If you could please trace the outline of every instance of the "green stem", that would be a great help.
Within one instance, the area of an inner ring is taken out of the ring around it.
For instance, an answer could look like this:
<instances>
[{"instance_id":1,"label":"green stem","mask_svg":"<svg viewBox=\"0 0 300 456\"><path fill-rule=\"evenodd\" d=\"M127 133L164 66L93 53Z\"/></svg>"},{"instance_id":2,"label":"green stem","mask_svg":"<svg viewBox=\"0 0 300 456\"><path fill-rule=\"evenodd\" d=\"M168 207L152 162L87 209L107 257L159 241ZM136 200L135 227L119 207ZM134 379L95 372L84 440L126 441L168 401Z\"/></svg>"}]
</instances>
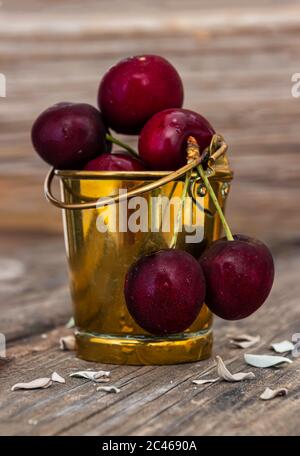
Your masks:
<instances>
[{"instance_id":1,"label":"green stem","mask_svg":"<svg viewBox=\"0 0 300 456\"><path fill-rule=\"evenodd\" d=\"M129 152L134 158L137 158L138 156L137 152L127 144L121 141L109 134L106 134L106 140L123 148Z\"/></svg>"},{"instance_id":2,"label":"green stem","mask_svg":"<svg viewBox=\"0 0 300 456\"><path fill-rule=\"evenodd\" d=\"M214 191L210 183L208 178L205 173L201 164L197 167L198 174L199 173L210 196L214 204L222 223L224 231L228 241L230 241L234 240L233 236L224 215Z\"/></svg>"},{"instance_id":3,"label":"green stem","mask_svg":"<svg viewBox=\"0 0 300 456\"><path fill-rule=\"evenodd\" d=\"M175 225L174 227L174 231L172 239L170 244L170 248L176 248L177 241L178 235L179 230L182 218L182 214L184 203L187 193L190 180L192 174L192 170L186 173L185 178L184 184L181 196L181 202L180 206L178 210L177 220Z\"/></svg>"}]
</instances>

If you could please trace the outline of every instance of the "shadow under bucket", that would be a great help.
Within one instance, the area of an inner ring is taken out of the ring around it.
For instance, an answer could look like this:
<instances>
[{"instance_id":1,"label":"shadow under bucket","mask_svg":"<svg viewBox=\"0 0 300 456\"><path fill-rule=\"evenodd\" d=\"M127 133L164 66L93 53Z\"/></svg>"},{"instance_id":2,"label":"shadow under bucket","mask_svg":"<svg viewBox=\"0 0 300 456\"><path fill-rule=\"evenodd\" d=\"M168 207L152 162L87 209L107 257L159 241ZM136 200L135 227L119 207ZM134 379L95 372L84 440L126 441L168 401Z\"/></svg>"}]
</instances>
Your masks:
<instances>
[{"instance_id":1,"label":"shadow under bucket","mask_svg":"<svg viewBox=\"0 0 300 456\"><path fill-rule=\"evenodd\" d=\"M46 182L46 196L55 205L64 209L64 233L69 267L70 283L76 328L77 354L81 359L106 363L136 365L172 364L196 361L210 357L212 348L212 314L204 304L195 322L183 333L163 336L153 336L137 325L128 312L124 296L124 280L129 267L141 256L171 246L175 227L180 227L176 247L189 252L196 258L215 240L220 237L221 226L219 217L201 179L195 173L192 177L189 189L189 202L183 215L179 217L180 205L172 204L173 200L180 200L184 183L184 172L126 172L56 171L52 170ZM217 158L209 178L222 209L228 195L232 174L225 154ZM60 178L63 198L62 203L51 194L50 184L54 174ZM137 199L136 193L145 201L143 212ZM169 217L169 226L163 226L167 210ZM123 194L119 202L112 202L112 197ZM171 204L160 205L153 202L170 200ZM134 229L128 229L130 222L135 221ZM104 203L95 202L101 198ZM161 184L153 188L156 182Z\"/></svg>"}]
</instances>

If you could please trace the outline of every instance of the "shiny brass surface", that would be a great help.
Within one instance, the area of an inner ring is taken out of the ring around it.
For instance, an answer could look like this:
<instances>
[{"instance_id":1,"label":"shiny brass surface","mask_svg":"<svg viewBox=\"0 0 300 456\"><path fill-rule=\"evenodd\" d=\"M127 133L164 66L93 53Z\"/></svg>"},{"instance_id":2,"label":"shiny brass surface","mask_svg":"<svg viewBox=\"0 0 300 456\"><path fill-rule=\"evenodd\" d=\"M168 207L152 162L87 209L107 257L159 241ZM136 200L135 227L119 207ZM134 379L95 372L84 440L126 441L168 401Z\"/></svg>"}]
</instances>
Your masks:
<instances>
[{"instance_id":1,"label":"shiny brass surface","mask_svg":"<svg viewBox=\"0 0 300 456\"><path fill-rule=\"evenodd\" d=\"M175 228L180 220L180 229L175 247L188 251L196 258L220 235L221 225L213 204L198 175L193 172L187 195L192 197L189 207L189 222L177 215L180 207L170 205L170 225L167 230L162 230L162 219L166 219L163 211L157 230L151 229L155 213L152 197L181 197L186 172L193 169L205 158L195 154L195 145L188 143L187 155L189 163L175 172L144 171L140 172L119 172L63 171L51 170L45 181L45 195L50 202L63 209L65 239L69 268L71 292L74 308L78 356L86 360L106 363L139 365L148 364L170 364L196 361L210 357L212 346L212 315L205 303L193 324L182 333L160 337L150 335L137 325L128 312L124 297L124 280L129 267L141 256L171 246ZM220 204L224 208L233 175L226 157L227 146L222 137L216 134L206 152L208 163L207 173ZM147 210L146 229L132 231L123 226L135 212L128 203L140 194L145 198ZM201 238L195 243L186 242L189 223L197 227ZM62 201L52 194L51 185L54 175L61 179ZM100 219L102 228L101 233L98 224ZM115 218L109 216L113 213Z\"/></svg>"},{"instance_id":2,"label":"shiny brass surface","mask_svg":"<svg viewBox=\"0 0 300 456\"><path fill-rule=\"evenodd\" d=\"M210 356L212 344L212 315L205 304L193 325L181 334L159 338L148 334L138 326L127 311L123 291L125 275L131 264L143 255L169 246L173 235L174 225L173 220L177 220L176 208L173 209L169 232L128 232L115 231L107 219L107 233L99 233L96 225L99 214L105 219L106 207L88 209L64 210L65 239L69 265L71 289L77 333L78 356L87 360L109 363L124 364L169 364L196 361ZM153 173L90 173L78 171L74 172L57 172L61 180L63 199L67 206L112 195L116 195L121 188L128 192L144 186L145 181L150 182L158 175ZM215 239L220 235L220 222L208 194L204 194L191 208L195 221L197 216L202 235L200 243L185 243L185 232L179 233L177 247L188 251L196 257ZM224 182L230 183L232 175L228 167L227 159L223 156L211 179L213 187L223 207L225 200L222 188ZM181 196L183 180L174 180L142 194L150 205L152 196ZM191 191L195 197L202 184L196 175L191 184ZM116 209L118 223L120 223L118 209L121 202L113 205ZM125 208L127 218L133 213L132 209ZM149 213L149 226L151 226L151 217Z\"/></svg>"},{"instance_id":3,"label":"shiny brass surface","mask_svg":"<svg viewBox=\"0 0 300 456\"><path fill-rule=\"evenodd\" d=\"M196 167L207 158L210 175L215 174L217 167L219 176L224 172L227 176L228 171L227 166L224 170L224 156L228 148L222 136L215 134L212 139L211 144L203 153L200 158L198 148L198 154L193 159L189 159L189 149L195 146L188 142L187 151L187 164L179 169L171 172L150 171L138 172L117 172L103 171L99 172L83 171L58 171L54 169L50 170L46 177L44 185L44 191L46 199L54 205L62 209L79 210L97 208L121 202L130 197L141 195L146 192L156 189L168 183L184 177L186 173ZM146 182L137 188L129 189L127 194L119 195L103 196L101 202L90 197L77 203L73 202L66 203L53 195L51 188L52 181L56 174L61 177L76 176L85 179L108 179L112 177L126 177L127 180L141 178ZM150 179L153 182L147 183ZM190 138L195 141L193 137Z\"/></svg>"}]
</instances>

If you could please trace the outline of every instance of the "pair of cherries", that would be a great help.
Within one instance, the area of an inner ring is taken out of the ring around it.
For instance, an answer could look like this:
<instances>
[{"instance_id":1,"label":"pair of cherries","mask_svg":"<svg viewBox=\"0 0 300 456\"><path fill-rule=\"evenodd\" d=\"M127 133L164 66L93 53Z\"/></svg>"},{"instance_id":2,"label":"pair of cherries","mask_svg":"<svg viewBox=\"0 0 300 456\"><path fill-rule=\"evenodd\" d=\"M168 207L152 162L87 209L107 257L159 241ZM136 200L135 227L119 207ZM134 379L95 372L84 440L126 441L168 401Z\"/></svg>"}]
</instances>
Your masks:
<instances>
[{"instance_id":1,"label":"pair of cherries","mask_svg":"<svg viewBox=\"0 0 300 456\"><path fill-rule=\"evenodd\" d=\"M171 249L162 250L141 258L128 271L125 281L125 297L128 309L135 321L145 330L156 335L179 333L185 330L193 323L200 311L204 301L213 313L226 320L239 320L247 317L256 311L266 300L272 287L274 276L274 265L272 256L268 248L260 241L241 235L236 235L233 240L220 239L204 252L198 261L190 254L181 250Z\"/></svg>"},{"instance_id":2,"label":"pair of cherries","mask_svg":"<svg viewBox=\"0 0 300 456\"><path fill-rule=\"evenodd\" d=\"M60 169L84 169L88 171L111 171L174 170L186 164L186 144L188 136L194 136L202 152L210 143L215 131L208 121L198 113L182 108L184 95L182 81L175 68L164 58L153 55L145 55L122 60L105 74L100 84L98 95L99 110L86 103L60 103L44 111L37 119L32 128L32 142L38 154L49 164ZM274 276L273 258L267 247L259 241L237 234L234 239L217 241L197 260L186 252L174 249L163 250L141 258L128 271L125 282L125 297L129 312L138 324L148 332L159 335L183 332L192 324L205 302L213 312L223 318L231 320L244 318L256 311L266 299L271 289ZM109 128L119 133L139 135L139 155L133 156L120 151L111 154L112 142L121 145L135 155L130 148L111 136Z\"/></svg>"}]
</instances>

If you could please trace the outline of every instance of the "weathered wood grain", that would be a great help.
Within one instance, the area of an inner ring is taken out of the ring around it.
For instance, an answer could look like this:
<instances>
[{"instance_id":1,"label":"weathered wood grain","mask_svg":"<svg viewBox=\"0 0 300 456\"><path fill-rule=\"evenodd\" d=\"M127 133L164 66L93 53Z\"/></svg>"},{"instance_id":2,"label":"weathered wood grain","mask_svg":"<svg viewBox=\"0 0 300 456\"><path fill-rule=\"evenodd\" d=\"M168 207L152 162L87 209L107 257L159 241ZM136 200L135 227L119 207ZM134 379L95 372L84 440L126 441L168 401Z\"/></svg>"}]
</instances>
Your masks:
<instances>
[{"instance_id":1,"label":"weathered wood grain","mask_svg":"<svg viewBox=\"0 0 300 456\"><path fill-rule=\"evenodd\" d=\"M293 245L275 259L277 276L273 292L265 306L253 316L242 322L224 322L216 318L214 353L222 356L232 371L254 371L257 379L237 384L221 382L213 385L195 386L190 382L206 372L208 376L215 376L213 359L198 363L174 366L146 367L96 365L79 360L70 352L61 352L58 347L59 336L67 333L67 329L57 329L47 333L47 340L37 335L11 343L8 352L11 361L2 366L0 372L0 434L9 435L219 435L275 435L280 434L299 435L299 419L298 415L300 392L298 379L299 369L299 358L293 358L294 363L283 368L260 370L245 365L243 359L244 350L235 349L229 346L226 334L234 332L248 332L261 335L261 342L249 351L257 353L271 353L269 347L271 342L291 338L293 334L299 332L300 311L299 302L300 285L298 275L300 264L299 247ZM93 384L87 381L68 377L71 372L93 367L112 370L111 383L120 387L122 393L115 395L96 392ZM11 392L10 387L17 382L50 375L56 370L67 379L66 385L54 385L48 390ZM266 403L260 401L259 396L266 386L285 386L289 388L289 396ZM54 307L53 318L58 310Z\"/></svg>"},{"instance_id":2,"label":"weathered wood grain","mask_svg":"<svg viewBox=\"0 0 300 456\"><path fill-rule=\"evenodd\" d=\"M175 64L182 76L186 88L185 105L206 115L218 131L222 132L230 145L230 157L236 176L228 208L230 218L236 231L251 227L251 233L277 243L284 237L298 238L300 223L294 209L295 203L300 197L299 178L299 132L297 120L300 112L300 101L291 97L291 75L299 70L300 27L299 4L290 0L283 3L267 0L241 4L236 0L214 2L190 0L186 2L143 2L128 1L125 12L118 2L99 2L88 0L83 10L81 2L51 2L47 0L26 2L26 8L19 0L4 3L0 12L0 69L7 77L7 99L0 99L0 140L1 178L0 191L3 196L0 200L0 230L61 232L60 212L44 202L41 185L47 168L35 155L30 144L30 127L37 114L46 107L60 100L86 101L95 104L98 83L105 70L120 58L132 54L156 52L164 55Z\"/></svg>"},{"instance_id":3,"label":"weathered wood grain","mask_svg":"<svg viewBox=\"0 0 300 456\"><path fill-rule=\"evenodd\" d=\"M23 235L22 237L2 234L0 240L0 306L1 310L0 327L0 333L4 333L8 341L42 332L67 322L71 314L70 300L67 279L67 269L63 241L62 239L47 237L36 234L35 236Z\"/></svg>"}]
</instances>

